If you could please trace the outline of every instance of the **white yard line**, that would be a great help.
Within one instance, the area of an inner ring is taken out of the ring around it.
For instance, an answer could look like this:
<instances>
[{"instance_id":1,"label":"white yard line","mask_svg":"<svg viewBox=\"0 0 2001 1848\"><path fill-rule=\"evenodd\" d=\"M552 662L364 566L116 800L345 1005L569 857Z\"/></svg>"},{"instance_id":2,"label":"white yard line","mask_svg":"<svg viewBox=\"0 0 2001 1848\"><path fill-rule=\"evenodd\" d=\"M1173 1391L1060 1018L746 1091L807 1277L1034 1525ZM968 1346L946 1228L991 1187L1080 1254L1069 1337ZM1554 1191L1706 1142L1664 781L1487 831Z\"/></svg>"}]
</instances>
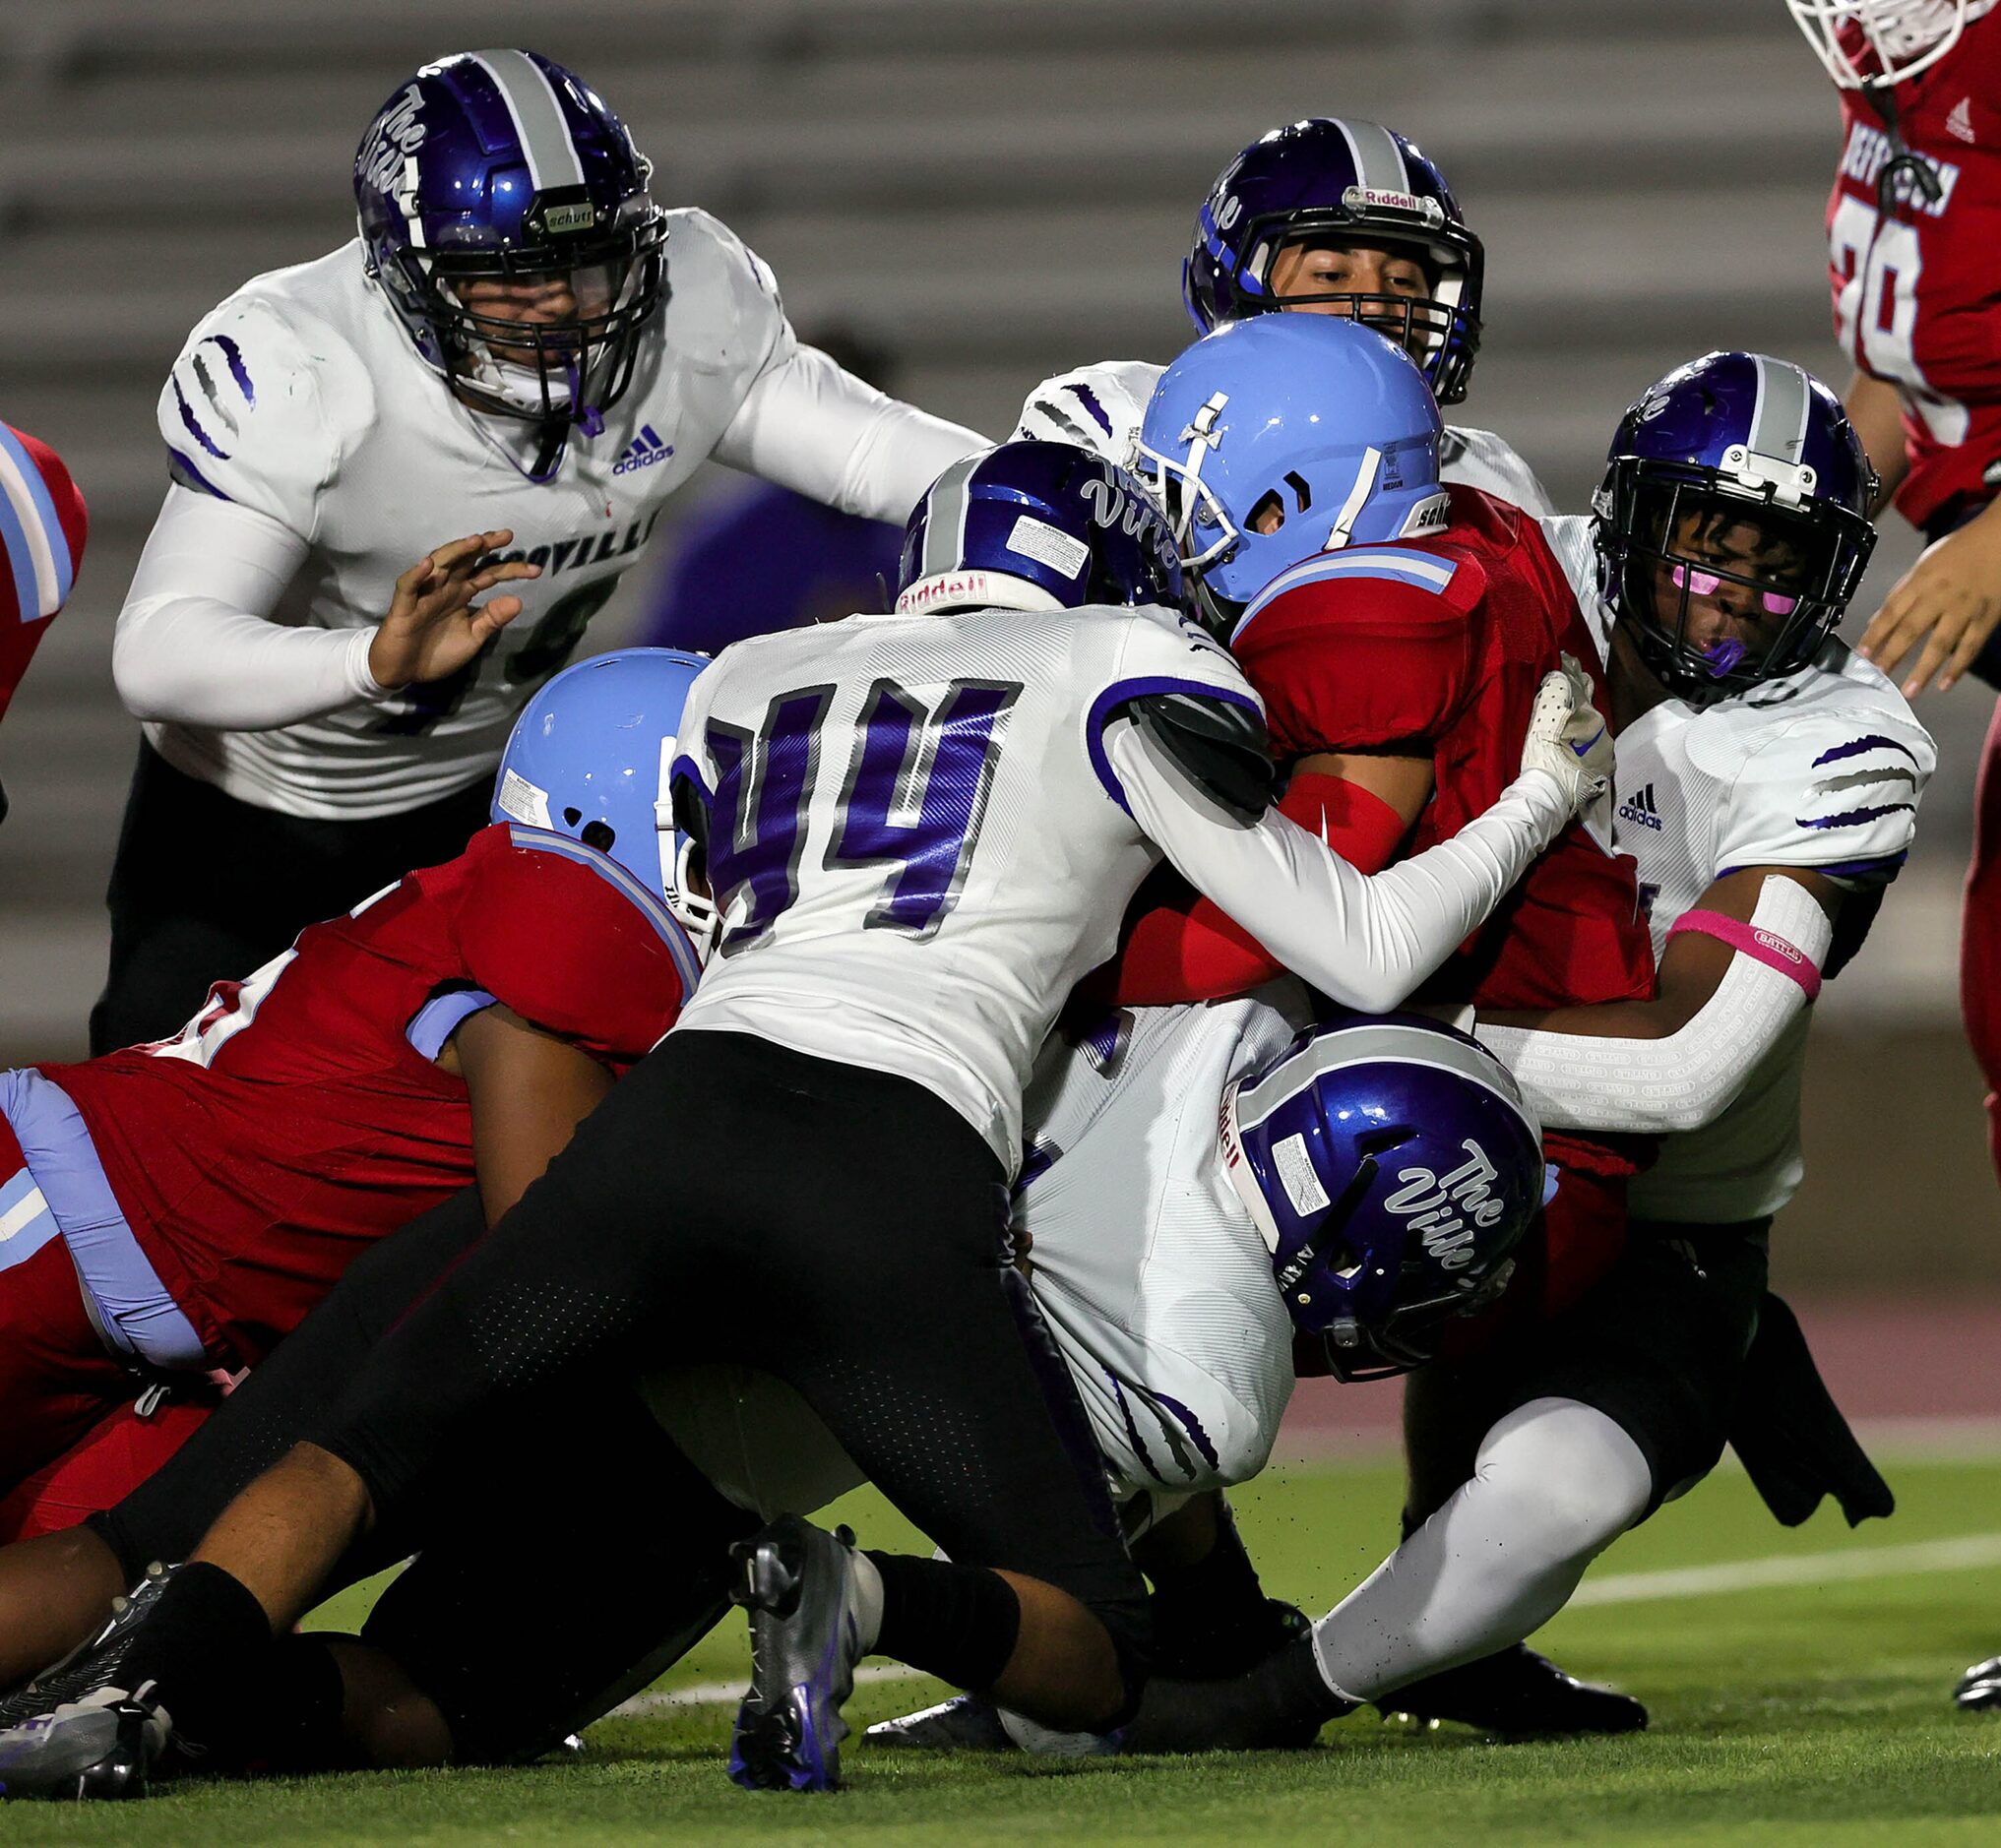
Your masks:
<instances>
[{"instance_id":1,"label":"white yard line","mask_svg":"<svg viewBox=\"0 0 2001 1848\"><path fill-rule=\"evenodd\" d=\"M1582 1584L1566 1608L1692 1598L1767 1587L1934 1573L2001 1566L2001 1531L1918 1543L1791 1556L1776 1556L1682 1569L1610 1575ZM744 1680L699 1684L639 1694L614 1710L618 1716L643 1716L688 1705L712 1704L740 1699L745 1690ZM859 1667L856 1683L914 1679L920 1672L893 1663Z\"/></svg>"},{"instance_id":2,"label":"white yard line","mask_svg":"<svg viewBox=\"0 0 2001 1848\"><path fill-rule=\"evenodd\" d=\"M740 1701L747 1688L747 1679L740 1678L732 1681L695 1684L679 1688L650 1692L632 1697L613 1710L613 1717L637 1717L665 1711L682 1706ZM914 1679L921 1672L899 1663L867 1664L856 1668L854 1678L857 1684Z\"/></svg>"},{"instance_id":3,"label":"white yard line","mask_svg":"<svg viewBox=\"0 0 2001 1848\"><path fill-rule=\"evenodd\" d=\"M1569 1608L1720 1594L1763 1587L1943 1572L2001 1565L2001 1533L1983 1533L1928 1542L1721 1563L1711 1566L1612 1575L1584 1583L1572 1597Z\"/></svg>"}]
</instances>

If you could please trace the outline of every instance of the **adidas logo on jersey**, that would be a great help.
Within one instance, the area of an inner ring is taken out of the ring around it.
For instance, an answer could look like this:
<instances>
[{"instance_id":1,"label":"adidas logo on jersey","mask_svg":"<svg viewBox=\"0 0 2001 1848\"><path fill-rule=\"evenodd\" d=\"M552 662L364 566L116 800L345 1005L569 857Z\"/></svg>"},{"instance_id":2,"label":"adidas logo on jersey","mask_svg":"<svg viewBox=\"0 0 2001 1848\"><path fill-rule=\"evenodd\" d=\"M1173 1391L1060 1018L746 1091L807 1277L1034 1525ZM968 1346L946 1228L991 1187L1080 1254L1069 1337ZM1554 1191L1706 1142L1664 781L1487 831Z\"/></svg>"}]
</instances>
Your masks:
<instances>
[{"instance_id":1,"label":"adidas logo on jersey","mask_svg":"<svg viewBox=\"0 0 2001 1848\"><path fill-rule=\"evenodd\" d=\"M1945 128L1947 133L1968 144L1972 144L1975 138L1970 115L1970 96L1964 96L1946 117Z\"/></svg>"},{"instance_id":2,"label":"adidas logo on jersey","mask_svg":"<svg viewBox=\"0 0 2001 1848\"><path fill-rule=\"evenodd\" d=\"M674 454L674 447L662 443L651 425L646 423L612 468L613 475L621 475L665 461Z\"/></svg>"},{"instance_id":3,"label":"adidas logo on jersey","mask_svg":"<svg viewBox=\"0 0 2001 1848\"><path fill-rule=\"evenodd\" d=\"M1663 822L1656 802L1653 785L1651 781L1618 808L1618 815L1622 820L1658 832L1663 829Z\"/></svg>"}]
</instances>

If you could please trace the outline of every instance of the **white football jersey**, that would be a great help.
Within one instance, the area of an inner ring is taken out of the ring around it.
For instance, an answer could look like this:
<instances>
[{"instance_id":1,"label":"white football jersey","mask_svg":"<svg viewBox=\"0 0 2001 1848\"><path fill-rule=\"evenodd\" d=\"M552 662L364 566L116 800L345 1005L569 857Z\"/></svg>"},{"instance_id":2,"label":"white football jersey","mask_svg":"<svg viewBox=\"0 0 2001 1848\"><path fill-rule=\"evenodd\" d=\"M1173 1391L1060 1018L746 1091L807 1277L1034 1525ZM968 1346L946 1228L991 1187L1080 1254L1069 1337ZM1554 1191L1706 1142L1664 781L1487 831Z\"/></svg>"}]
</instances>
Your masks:
<instances>
[{"instance_id":1,"label":"white football jersey","mask_svg":"<svg viewBox=\"0 0 2001 1848\"><path fill-rule=\"evenodd\" d=\"M720 912L715 955L677 1028L744 1030L820 1058L900 1074L931 1089L961 1112L1013 1173L1021 1155L1021 1090L1059 1007L1080 978L1112 954L1128 899L1161 855L1130 816L1104 741L1118 708L1137 694L1186 690L1263 710L1232 659L1190 619L1165 609L1086 607L1033 613L982 609L862 617L734 644L694 685L684 712L674 775L699 780L711 818L707 867Z\"/></svg>"},{"instance_id":2,"label":"white football jersey","mask_svg":"<svg viewBox=\"0 0 2001 1848\"><path fill-rule=\"evenodd\" d=\"M146 732L168 762L233 795L306 817L356 819L408 810L490 776L515 715L534 690L568 659L624 572L641 562L663 503L710 455L768 472L774 434L738 422L753 387L799 354L769 269L720 223L698 210L667 212L667 300L643 339L631 383L593 437L574 427L552 474L533 481L534 426L467 408L422 362L380 290L366 277L358 239L317 261L255 277L203 320L190 338L160 398L158 416L177 481L270 516L307 543L307 556L273 616L280 623L345 631L377 625L389 609L396 578L439 544L480 530L511 528L515 540L504 557L541 564L541 578L508 586L526 606L469 673L378 704L358 702L308 720L251 732L154 722ZM854 510L901 520L942 466L977 444L971 434L930 421L900 454L871 457L865 479L854 479L852 423L829 432L802 415L790 448L839 448L800 462L799 473L853 487Z\"/></svg>"},{"instance_id":3,"label":"white football jersey","mask_svg":"<svg viewBox=\"0 0 2001 1848\"><path fill-rule=\"evenodd\" d=\"M1724 874L1752 866L1809 867L1864 893L1894 878L1913 838L1916 807L1937 760L1932 742L1891 681L1833 638L1810 666L1702 708L1670 698L1617 734L1616 849L1633 856L1657 957L1672 926ZM1799 1137L1800 1095L1810 1010L1799 1015L1756 1068L1738 1098L1709 1128L1665 1139L1658 1163L1630 1184L1631 1208L1639 1216L1720 1224L1771 1214L1789 1201L1803 1175ZM1612 618L1596 593L1590 519L1564 518L1542 523L1604 655Z\"/></svg>"},{"instance_id":4,"label":"white football jersey","mask_svg":"<svg viewBox=\"0 0 2001 1848\"><path fill-rule=\"evenodd\" d=\"M1145 362L1111 361L1083 367L1042 382L1027 398L1013 437L1064 441L1088 448L1121 467L1134 470L1138 439L1148 401L1165 367ZM1484 491L1541 518L1555 514L1554 504L1527 462L1504 441L1490 432L1447 425L1441 445L1440 476L1443 481Z\"/></svg>"},{"instance_id":5,"label":"white football jersey","mask_svg":"<svg viewBox=\"0 0 2001 1848\"><path fill-rule=\"evenodd\" d=\"M1312 1019L1304 989L1287 978L1249 999L1187 1007L1116 1011L1081 1040L1053 1037L1038 1062L1025 1102L1031 1137L1014 1217L1030 1236L1029 1261L1036 1301L1066 1356L1117 1491L1194 1492L1247 1480L1265 1466L1293 1385L1292 1331L1264 1240L1231 1183L1219 1146L1219 1113L1225 1089L1280 1053Z\"/></svg>"}]
</instances>

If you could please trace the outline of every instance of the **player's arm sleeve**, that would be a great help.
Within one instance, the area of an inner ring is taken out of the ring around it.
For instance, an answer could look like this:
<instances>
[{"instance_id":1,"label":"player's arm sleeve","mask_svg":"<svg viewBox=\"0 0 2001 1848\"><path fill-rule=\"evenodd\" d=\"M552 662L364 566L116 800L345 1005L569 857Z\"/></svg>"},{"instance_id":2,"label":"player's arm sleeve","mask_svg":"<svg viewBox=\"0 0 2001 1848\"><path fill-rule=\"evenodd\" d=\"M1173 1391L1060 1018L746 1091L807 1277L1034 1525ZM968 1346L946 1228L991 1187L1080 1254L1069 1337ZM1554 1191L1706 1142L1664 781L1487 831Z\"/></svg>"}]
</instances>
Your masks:
<instances>
[{"instance_id":1,"label":"player's arm sleeve","mask_svg":"<svg viewBox=\"0 0 2001 1848\"><path fill-rule=\"evenodd\" d=\"M141 719L257 730L289 723L361 700L388 697L367 672L368 630L336 633L278 625L269 619L317 533L321 496L338 475L346 429L373 414L372 391L357 360L332 333L309 342L261 302L227 302L199 327L172 369L157 408L173 482L119 616L113 647L113 676L122 700Z\"/></svg>"},{"instance_id":2,"label":"player's arm sleeve","mask_svg":"<svg viewBox=\"0 0 2001 1848\"><path fill-rule=\"evenodd\" d=\"M1675 927L1701 933L1703 961L1713 965L1720 938L1728 961L1706 1000L1675 1029L1660 1036L1544 1030L1481 1021L1475 1035L1510 1068L1544 1129L1658 1135L1690 1133L1711 1125L1734 1102L1760 1063L1816 994L1836 932L1827 912L1800 881L1780 873L1763 876L1751 917L1742 924L1701 906ZM1573 1011L1611 1025L1627 1013L1644 1021L1654 1004L1624 1003ZM1671 937L1662 965L1663 994L1677 980L1676 944Z\"/></svg>"},{"instance_id":3,"label":"player's arm sleeve","mask_svg":"<svg viewBox=\"0 0 2001 1848\"><path fill-rule=\"evenodd\" d=\"M307 552L307 542L282 523L252 509L174 484L147 542L113 635L113 679L125 707L138 718L248 731L292 723L358 701L389 698L367 669L373 628L340 632L283 626L270 618Z\"/></svg>"},{"instance_id":4,"label":"player's arm sleeve","mask_svg":"<svg viewBox=\"0 0 2001 1848\"><path fill-rule=\"evenodd\" d=\"M658 899L608 859L563 836L518 828L480 837L481 865L459 910L458 938L468 977L525 1021L608 1063L628 1064L643 1056L668 1030L701 972L694 949Z\"/></svg>"},{"instance_id":5,"label":"player's arm sleeve","mask_svg":"<svg viewBox=\"0 0 2001 1848\"><path fill-rule=\"evenodd\" d=\"M1251 932L1285 966L1342 1004L1366 1012L1386 1012L1399 1004L1482 923L1531 863L1570 822L1569 800L1554 777L1531 770L1511 784L1496 804L1444 843L1373 877L1362 875L1316 836L1270 811L1253 824L1217 801L1150 729L1121 717L1104 734L1107 785L1181 874Z\"/></svg>"},{"instance_id":6,"label":"player's arm sleeve","mask_svg":"<svg viewBox=\"0 0 2001 1848\"><path fill-rule=\"evenodd\" d=\"M1246 993L1284 972L1283 967L1251 934L1208 898L1193 895L1182 902L1153 906L1135 920L1121 947L1112 978L1111 1000L1122 1006L1156 1006L1218 999ZM1407 829L1402 815L1372 792L1335 775L1306 771L1293 774L1277 806L1284 817L1319 837L1359 871L1370 874L1387 865Z\"/></svg>"},{"instance_id":7,"label":"player's arm sleeve","mask_svg":"<svg viewBox=\"0 0 2001 1848\"><path fill-rule=\"evenodd\" d=\"M849 513L901 525L937 476L954 462L988 445L978 433L931 415L883 393L844 370L825 352L787 339L785 351L763 370L715 451L718 460Z\"/></svg>"},{"instance_id":8,"label":"player's arm sleeve","mask_svg":"<svg viewBox=\"0 0 2001 1848\"><path fill-rule=\"evenodd\" d=\"M798 341L783 313L770 268L720 226L713 227L727 273L725 279L745 346L763 353L747 393L713 452L717 460L845 512L901 525L937 476L954 462L988 445L985 438L895 400L851 374L825 353Z\"/></svg>"}]
</instances>

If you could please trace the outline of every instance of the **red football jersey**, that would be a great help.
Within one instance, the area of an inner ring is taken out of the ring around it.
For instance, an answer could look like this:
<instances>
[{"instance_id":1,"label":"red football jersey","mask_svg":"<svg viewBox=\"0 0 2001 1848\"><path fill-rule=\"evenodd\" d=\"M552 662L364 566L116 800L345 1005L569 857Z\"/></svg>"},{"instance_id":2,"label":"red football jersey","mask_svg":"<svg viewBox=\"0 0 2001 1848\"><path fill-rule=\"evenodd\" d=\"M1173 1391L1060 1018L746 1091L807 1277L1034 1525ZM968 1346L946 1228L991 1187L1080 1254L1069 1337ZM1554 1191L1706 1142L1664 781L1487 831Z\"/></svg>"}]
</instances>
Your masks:
<instances>
[{"instance_id":1,"label":"red football jersey","mask_svg":"<svg viewBox=\"0 0 2001 1848\"><path fill-rule=\"evenodd\" d=\"M307 928L290 950L244 980L217 984L203 1010L177 1037L73 1065L42 1066L82 1113L115 1197L157 1274L221 1363L254 1364L313 1307L363 1249L474 1180L467 1085L434 1062L455 1025L495 1001L620 1071L643 1056L672 1024L699 972L695 952L659 897L607 858L559 834L504 824L483 830L457 860L410 875L342 917Z\"/></svg>"},{"instance_id":2,"label":"red football jersey","mask_svg":"<svg viewBox=\"0 0 2001 1848\"><path fill-rule=\"evenodd\" d=\"M1939 198L1929 202L1906 175L1893 180L1888 213L1882 211L1878 186L1893 153L1879 107L1860 91L1843 90L1844 152L1829 205L1830 273L1838 342L1860 368L1899 387L1909 468L1895 500L1907 519L1921 527L1954 502L1984 502L2001 486L2001 9L1969 23L1959 43L1939 62L1893 88L1898 132L1911 153L1926 159L1939 185Z\"/></svg>"},{"instance_id":3,"label":"red football jersey","mask_svg":"<svg viewBox=\"0 0 2001 1848\"><path fill-rule=\"evenodd\" d=\"M84 501L59 457L33 438L0 423L0 712L2 716L41 638L70 593L88 537L88 519Z\"/></svg>"},{"instance_id":4,"label":"red football jersey","mask_svg":"<svg viewBox=\"0 0 2001 1848\"><path fill-rule=\"evenodd\" d=\"M1521 747L1537 687L1563 651L1589 663L1596 653L1565 576L1533 519L1479 491L1454 487L1451 526L1437 538L1325 554L1292 569L1251 604L1231 647L1266 707L1274 753L1282 762L1320 753L1401 746L1433 759L1436 789L1408 841L1412 853L1450 836L1493 803L1519 772ZM1655 968L1630 857L1609 857L1574 825L1535 864L1491 919L1424 987L1420 999L1469 1001L1497 1009L1532 1009L1649 997Z\"/></svg>"}]
</instances>

